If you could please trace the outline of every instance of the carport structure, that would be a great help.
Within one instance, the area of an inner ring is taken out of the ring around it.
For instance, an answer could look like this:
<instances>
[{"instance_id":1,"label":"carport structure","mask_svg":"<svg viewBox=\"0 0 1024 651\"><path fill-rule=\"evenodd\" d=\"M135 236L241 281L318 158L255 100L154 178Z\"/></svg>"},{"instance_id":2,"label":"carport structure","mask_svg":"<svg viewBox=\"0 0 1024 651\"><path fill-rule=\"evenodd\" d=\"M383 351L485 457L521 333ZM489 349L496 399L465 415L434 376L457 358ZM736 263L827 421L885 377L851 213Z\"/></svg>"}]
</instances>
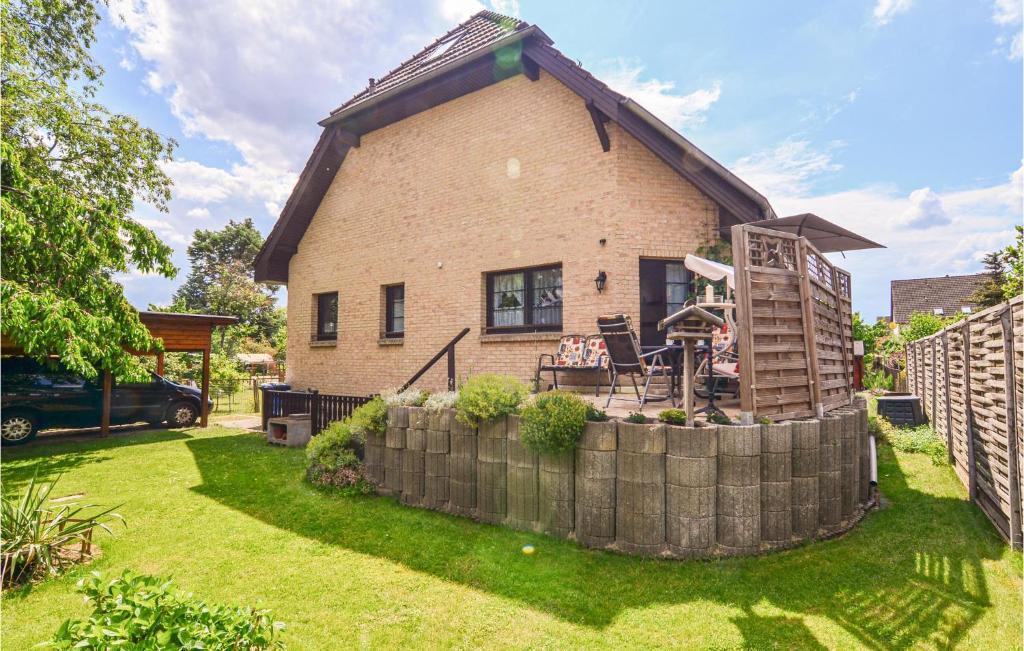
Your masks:
<instances>
[{"instance_id":1,"label":"carport structure","mask_svg":"<svg viewBox=\"0 0 1024 651\"><path fill-rule=\"evenodd\" d=\"M157 355L157 373L162 375L164 370L164 352L202 353L202 364L200 410L200 427L208 426L208 408L212 333L215 327L232 325L238 321L238 317L217 315L170 313L144 311L139 313L140 320L148 329L152 337L162 339L164 351L159 353L143 351L132 351L139 355ZM113 380L109 371L103 373L101 431L104 436L109 434ZM22 349L4 336L2 343L2 355L23 355Z\"/></svg>"}]
</instances>

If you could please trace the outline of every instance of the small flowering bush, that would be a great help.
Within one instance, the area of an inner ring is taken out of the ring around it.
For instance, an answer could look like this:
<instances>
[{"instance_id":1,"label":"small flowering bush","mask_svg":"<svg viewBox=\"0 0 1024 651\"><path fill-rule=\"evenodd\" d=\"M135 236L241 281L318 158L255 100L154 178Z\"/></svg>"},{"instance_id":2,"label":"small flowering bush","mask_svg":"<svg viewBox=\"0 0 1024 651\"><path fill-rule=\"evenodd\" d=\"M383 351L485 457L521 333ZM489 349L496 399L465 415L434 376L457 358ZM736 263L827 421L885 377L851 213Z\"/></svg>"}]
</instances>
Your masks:
<instances>
[{"instance_id":1,"label":"small flowering bush","mask_svg":"<svg viewBox=\"0 0 1024 651\"><path fill-rule=\"evenodd\" d=\"M513 377L490 374L481 374L470 378L461 388L455 403L456 417L459 421L470 426L476 426L480 423L498 419L517 412L527 394L526 386Z\"/></svg>"},{"instance_id":2,"label":"small flowering bush","mask_svg":"<svg viewBox=\"0 0 1024 651\"><path fill-rule=\"evenodd\" d=\"M604 422L608 421L610 417L608 416L607 412L596 407L589 403L587 405L586 421L595 422Z\"/></svg>"},{"instance_id":3,"label":"small flowering bush","mask_svg":"<svg viewBox=\"0 0 1024 651\"><path fill-rule=\"evenodd\" d=\"M623 419L627 422L637 424L644 424L648 422L648 418L640 412L631 412Z\"/></svg>"},{"instance_id":4,"label":"small flowering bush","mask_svg":"<svg viewBox=\"0 0 1024 651\"><path fill-rule=\"evenodd\" d=\"M458 397L458 393L453 391L447 391L429 394L423 405L428 411L437 412L447 409L454 408Z\"/></svg>"},{"instance_id":5,"label":"small flowering bush","mask_svg":"<svg viewBox=\"0 0 1024 651\"><path fill-rule=\"evenodd\" d=\"M362 450L362 444L348 422L337 421L332 423L318 435L312 438L306 449L307 461L307 478L310 482L318 485L351 488L360 493L372 492L372 487L365 479L359 457Z\"/></svg>"},{"instance_id":6,"label":"small flowering bush","mask_svg":"<svg viewBox=\"0 0 1024 651\"><path fill-rule=\"evenodd\" d=\"M589 403L576 394L559 391L553 391L539 395L534 403L522 408L520 420L520 435L523 445L537 453L563 453L574 449L583 433L587 416Z\"/></svg>"},{"instance_id":7,"label":"small flowering bush","mask_svg":"<svg viewBox=\"0 0 1024 651\"><path fill-rule=\"evenodd\" d=\"M391 407L414 406L418 407L423 405L429 394L419 389L411 388L401 392L393 389L383 391L381 396L386 406Z\"/></svg>"}]
</instances>

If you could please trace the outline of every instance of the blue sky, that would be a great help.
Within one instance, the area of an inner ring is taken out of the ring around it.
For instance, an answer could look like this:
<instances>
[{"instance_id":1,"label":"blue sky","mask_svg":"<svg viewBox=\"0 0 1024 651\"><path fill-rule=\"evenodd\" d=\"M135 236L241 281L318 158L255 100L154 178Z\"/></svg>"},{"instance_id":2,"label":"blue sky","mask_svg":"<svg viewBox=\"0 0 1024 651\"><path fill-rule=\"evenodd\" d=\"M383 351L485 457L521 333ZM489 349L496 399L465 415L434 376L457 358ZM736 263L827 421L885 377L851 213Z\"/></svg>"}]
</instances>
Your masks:
<instances>
[{"instance_id":1,"label":"blue sky","mask_svg":"<svg viewBox=\"0 0 1024 651\"><path fill-rule=\"evenodd\" d=\"M193 0L111 0L94 52L108 72L101 100L178 140L180 147L167 169L177 185L169 214L141 205L136 214L174 248L182 273L176 281L130 274L122 278L133 304L165 303L187 272L184 252L194 228L218 228L232 218L252 217L264 233L269 232L317 136L316 120L461 20L485 6L539 25L562 51L621 92L640 102L768 197L780 215L811 211L888 245L886 250L850 253L835 260L854 274L854 306L869 318L888 313L890 279L978 272L981 254L1007 244L1021 218L1022 114L1021 9L1020 0L845 0L838 2L559 2L444 0L417 2L242 0L210 3Z\"/></svg>"}]
</instances>

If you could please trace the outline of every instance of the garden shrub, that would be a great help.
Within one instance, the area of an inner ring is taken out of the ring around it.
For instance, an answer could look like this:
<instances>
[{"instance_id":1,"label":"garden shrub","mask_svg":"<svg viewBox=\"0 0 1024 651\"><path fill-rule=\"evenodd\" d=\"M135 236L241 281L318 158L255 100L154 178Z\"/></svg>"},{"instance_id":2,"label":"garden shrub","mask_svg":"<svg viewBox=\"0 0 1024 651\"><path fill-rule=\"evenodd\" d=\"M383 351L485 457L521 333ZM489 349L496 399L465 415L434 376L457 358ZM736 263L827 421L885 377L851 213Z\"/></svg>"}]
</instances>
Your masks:
<instances>
[{"instance_id":1,"label":"garden shrub","mask_svg":"<svg viewBox=\"0 0 1024 651\"><path fill-rule=\"evenodd\" d=\"M460 389L455 404L457 412L456 417L460 422L470 426L476 426L480 423L497 419L517 412L527 394L526 387L519 381L513 377L490 374L481 374L470 378Z\"/></svg>"},{"instance_id":2,"label":"garden shrub","mask_svg":"<svg viewBox=\"0 0 1024 651\"><path fill-rule=\"evenodd\" d=\"M533 403L523 408L521 412L519 428L522 444L530 450L540 453L563 453L574 449L582 435L584 430L589 403L576 394L559 391L553 391L539 395Z\"/></svg>"},{"instance_id":3,"label":"garden shrub","mask_svg":"<svg viewBox=\"0 0 1024 651\"><path fill-rule=\"evenodd\" d=\"M0 501L0 522L2 526L2 541L0 545L0 572L3 587L44 576L55 575L74 562L88 560L79 550L95 527L112 533L107 523L115 520L125 522L111 507L106 509L69 499L56 504L49 497L57 480L47 483L38 483L34 475L21 494L5 493Z\"/></svg>"},{"instance_id":4,"label":"garden shrub","mask_svg":"<svg viewBox=\"0 0 1024 651\"><path fill-rule=\"evenodd\" d=\"M423 405L424 408L432 412L439 412L446 409L454 408L459 393L452 391L432 393L427 397Z\"/></svg>"},{"instance_id":5,"label":"garden shrub","mask_svg":"<svg viewBox=\"0 0 1024 651\"><path fill-rule=\"evenodd\" d=\"M946 443L929 425L922 425L915 427L900 428L894 425L884 416L878 416L875 421L881 437L895 449L905 452L925 454L929 457L934 465L943 465L948 463L948 452ZM869 430L872 425L869 418Z\"/></svg>"},{"instance_id":6,"label":"garden shrub","mask_svg":"<svg viewBox=\"0 0 1024 651\"><path fill-rule=\"evenodd\" d=\"M681 409L674 408L670 409L666 409L659 414L658 418L661 422L672 425L685 425L687 420L687 413Z\"/></svg>"},{"instance_id":7,"label":"garden shrub","mask_svg":"<svg viewBox=\"0 0 1024 651\"><path fill-rule=\"evenodd\" d=\"M171 590L172 582L166 578L139 574L126 570L118 577L105 582L97 572L78 583L78 591L84 594L93 611L87 618L65 620L52 639L40 646L58 649L102 649L119 648L142 649L224 649L253 651L285 648L279 634L284 625L273 621L269 611L242 607L213 604Z\"/></svg>"},{"instance_id":8,"label":"garden shrub","mask_svg":"<svg viewBox=\"0 0 1024 651\"><path fill-rule=\"evenodd\" d=\"M604 422L608 421L610 417L608 416L607 412L596 407L589 403L587 405L586 420L593 422Z\"/></svg>"},{"instance_id":9,"label":"garden shrub","mask_svg":"<svg viewBox=\"0 0 1024 651\"><path fill-rule=\"evenodd\" d=\"M631 423L638 424L644 424L648 422L648 420L646 416L640 412L630 412L624 420Z\"/></svg>"},{"instance_id":10,"label":"garden shrub","mask_svg":"<svg viewBox=\"0 0 1024 651\"><path fill-rule=\"evenodd\" d=\"M713 411L707 415L707 419L708 423L719 425L734 425L733 421L723 413Z\"/></svg>"},{"instance_id":11,"label":"garden shrub","mask_svg":"<svg viewBox=\"0 0 1024 651\"><path fill-rule=\"evenodd\" d=\"M316 436L312 438L306 449L307 461L307 478L312 484L354 488L356 492L367 493L372 491L372 487L365 479L359 457L361 445L348 422L335 421Z\"/></svg>"},{"instance_id":12,"label":"garden shrub","mask_svg":"<svg viewBox=\"0 0 1024 651\"><path fill-rule=\"evenodd\" d=\"M401 392L394 389L386 390L380 394L387 407L393 407L414 406L418 407L423 405L430 394L420 389L411 388Z\"/></svg>"},{"instance_id":13,"label":"garden shrub","mask_svg":"<svg viewBox=\"0 0 1024 651\"><path fill-rule=\"evenodd\" d=\"M367 403L355 409L346 421L352 433L365 444L366 434L383 434L387 427L387 406L385 402L380 396L376 396Z\"/></svg>"}]
</instances>

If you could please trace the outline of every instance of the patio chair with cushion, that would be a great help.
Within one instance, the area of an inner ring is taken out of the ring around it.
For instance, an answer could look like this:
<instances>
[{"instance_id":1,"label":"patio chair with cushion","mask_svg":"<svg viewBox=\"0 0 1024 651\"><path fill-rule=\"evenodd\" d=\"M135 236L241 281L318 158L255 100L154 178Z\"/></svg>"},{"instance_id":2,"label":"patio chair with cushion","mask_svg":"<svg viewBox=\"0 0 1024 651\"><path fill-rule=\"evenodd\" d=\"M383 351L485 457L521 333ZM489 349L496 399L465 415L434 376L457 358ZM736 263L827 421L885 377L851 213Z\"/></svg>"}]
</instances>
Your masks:
<instances>
[{"instance_id":1,"label":"patio chair with cushion","mask_svg":"<svg viewBox=\"0 0 1024 651\"><path fill-rule=\"evenodd\" d=\"M641 412L646 402L670 400L674 407L676 403L672 385L672 368L665 357L670 352L667 346L644 352L641 347L639 339L628 315L622 314L600 316L597 321L599 330L604 339L610 364L612 376L606 409L613 399L632 401L632 398L616 398L614 393L620 375L629 375L634 388ZM649 393L653 378L660 375L664 378L665 395L650 396ZM638 375L645 379L642 394L636 381Z\"/></svg>"},{"instance_id":2,"label":"patio chair with cushion","mask_svg":"<svg viewBox=\"0 0 1024 651\"><path fill-rule=\"evenodd\" d=\"M558 390L558 371L593 370L597 371L596 391L595 395L599 395L601 383L601 375L600 371L608 369L608 359L603 337L599 335L590 335L585 337L581 335L566 335L561 338L557 352L553 355L549 354L540 355L535 377L536 384L539 391L540 385L540 376L542 372L551 371L553 379L553 387Z\"/></svg>"},{"instance_id":3,"label":"patio chair with cushion","mask_svg":"<svg viewBox=\"0 0 1024 651\"><path fill-rule=\"evenodd\" d=\"M711 378L708 377L708 366L707 357L703 356L694 377L695 392L698 397L706 399L726 395L738 396L739 388L739 358L737 352L736 324L731 315L731 311L727 310L725 314L726 324L721 328L714 328L711 341L712 351Z\"/></svg>"}]
</instances>

